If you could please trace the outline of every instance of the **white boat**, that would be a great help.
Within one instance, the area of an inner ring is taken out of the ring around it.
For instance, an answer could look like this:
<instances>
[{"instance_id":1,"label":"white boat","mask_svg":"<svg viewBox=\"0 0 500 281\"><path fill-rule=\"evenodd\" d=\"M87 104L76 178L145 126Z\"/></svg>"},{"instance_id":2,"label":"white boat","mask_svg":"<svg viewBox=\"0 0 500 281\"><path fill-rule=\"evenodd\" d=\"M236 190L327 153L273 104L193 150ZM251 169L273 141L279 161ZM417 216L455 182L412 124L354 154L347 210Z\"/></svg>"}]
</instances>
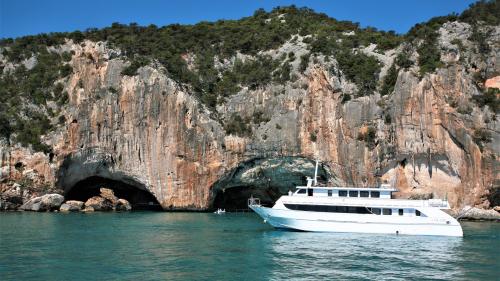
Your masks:
<instances>
[{"instance_id":1,"label":"white boat","mask_svg":"<svg viewBox=\"0 0 500 281\"><path fill-rule=\"evenodd\" d=\"M221 208L217 209L217 210L213 212L216 214L224 214L226 212L225 209L219 209Z\"/></svg>"},{"instance_id":2,"label":"white boat","mask_svg":"<svg viewBox=\"0 0 500 281\"><path fill-rule=\"evenodd\" d=\"M334 232L378 233L385 234L418 235L463 236L462 228L457 220L443 211L443 209L450 209L449 201L438 199L420 200L392 199L392 192L398 191L387 184L376 188L348 187L327 187L317 186L316 176L318 167L316 162L316 170L314 179L307 177L307 186L298 186L296 192L280 197L272 208L262 206L258 198L249 198L248 206L274 228L304 231Z\"/></svg>"}]
</instances>

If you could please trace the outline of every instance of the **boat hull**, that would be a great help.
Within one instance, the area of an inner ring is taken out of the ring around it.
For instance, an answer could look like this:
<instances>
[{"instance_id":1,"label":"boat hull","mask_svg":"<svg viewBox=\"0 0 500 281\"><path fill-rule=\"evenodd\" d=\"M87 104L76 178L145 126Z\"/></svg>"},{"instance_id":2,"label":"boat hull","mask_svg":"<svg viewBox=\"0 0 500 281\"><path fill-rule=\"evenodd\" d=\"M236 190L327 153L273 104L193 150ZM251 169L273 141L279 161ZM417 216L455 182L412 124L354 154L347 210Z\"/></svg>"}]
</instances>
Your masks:
<instances>
[{"instance_id":1,"label":"boat hull","mask_svg":"<svg viewBox=\"0 0 500 281\"><path fill-rule=\"evenodd\" d=\"M383 216L364 215L366 217L355 217L341 216L332 214L303 211L288 210L269 208L255 205L249 207L253 210L268 223L275 228L304 231L319 232L343 232L366 233L392 234L409 235L425 235L448 236L462 237L463 233L460 224L451 216L445 220L434 221L421 218L417 218L410 221L400 221L396 218L391 221Z\"/></svg>"}]
</instances>

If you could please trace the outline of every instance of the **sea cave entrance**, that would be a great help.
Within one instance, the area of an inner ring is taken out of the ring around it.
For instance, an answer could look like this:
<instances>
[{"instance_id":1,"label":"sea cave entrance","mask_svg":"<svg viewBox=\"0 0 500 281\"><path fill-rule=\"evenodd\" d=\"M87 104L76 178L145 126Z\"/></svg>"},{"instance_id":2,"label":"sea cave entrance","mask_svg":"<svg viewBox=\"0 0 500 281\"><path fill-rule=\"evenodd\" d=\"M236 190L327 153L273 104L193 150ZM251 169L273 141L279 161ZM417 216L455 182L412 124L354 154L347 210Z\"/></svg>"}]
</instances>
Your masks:
<instances>
[{"instance_id":1,"label":"sea cave entrance","mask_svg":"<svg viewBox=\"0 0 500 281\"><path fill-rule=\"evenodd\" d=\"M247 203L249 198L252 196L261 199L261 203L262 205L271 207L274 203L282 195L278 189L270 187L265 189L255 186L239 186L237 187L233 187L217 191L213 204L213 209L218 209L220 208L230 212L247 211L249 210Z\"/></svg>"},{"instance_id":2,"label":"sea cave entrance","mask_svg":"<svg viewBox=\"0 0 500 281\"><path fill-rule=\"evenodd\" d=\"M252 196L261 200L261 204L265 206L272 206L281 196L286 194L290 191L294 192L296 186L305 185L307 176L313 177L315 166L315 160L302 157L291 157L259 158L255 158L241 163L218 180L212 187L212 209L224 209L231 212L249 210L247 205L248 199ZM329 168L321 164L318 170L318 180L325 183L329 177Z\"/></svg>"},{"instance_id":3,"label":"sea cave entrance","mask_svg":"<svg viewBox=\"0 0 500 281\"><path fill-rule=\"evenodd\" d=\"M113 190L115 196L128 200L132 206L132 210L142 210L159 211L163 210L156 198L144 187L137 183L136 184L130 183L126 183L122 181L109 179L97 176L92 176L78 182L71 188L65 192L65 200L77 200L85 202L85 201L94 196L98 196L100 193L100 188L107 188Z\"/></svg>"}]
</instances>

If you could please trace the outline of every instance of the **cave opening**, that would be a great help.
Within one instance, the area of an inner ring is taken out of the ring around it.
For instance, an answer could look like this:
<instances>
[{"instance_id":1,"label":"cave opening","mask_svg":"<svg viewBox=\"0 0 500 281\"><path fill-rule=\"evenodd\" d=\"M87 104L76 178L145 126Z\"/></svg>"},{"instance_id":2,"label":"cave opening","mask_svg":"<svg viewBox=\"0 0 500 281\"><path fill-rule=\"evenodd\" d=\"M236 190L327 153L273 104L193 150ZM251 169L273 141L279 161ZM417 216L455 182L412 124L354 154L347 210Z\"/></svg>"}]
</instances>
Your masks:
<instances>
[{"instance_id":1,"label":"cave opening","mask_svg":"<svg viewBox=\"0 0 500 281\"><path fill-rule=\"evenodd\" d=\"M234 212L249 211L248 203L248 199L251 197L260 198L262 206L272 207L274 204L280 197L282 195L277 188L269 188L263 189L260 187L238 186L239 187L234 187L218 190L215 196L213 203L213 209L224 209L229 212Z\"/></svg>"},{"instance_id":2,"label":"cave opening","mask_svg":"<svg viewBox=\"0 0 500 281\"><path fill-rule=\"evenodd\" d=\"M296 190L296 186L302 186L306 184L306 177L314 177L316 164L314 160L298 156L283 156L285 157L255 158L241 162L233 169L229 170L214 183L212 187L212 194L211 209L215 210L220 208L230 212L243 211L249 210L247 203L250 197L259 198L262 205L272 207L280 197ZM321 164L318 168L318 180L319 184L327 184L329 176L327 171L328 167Z\"/></svg>"},{"instance_id":3,"label":"cave opening","mask_svg":"<svg viewBox=\"0 0 500 281\"><path fill-rule=\"evenodd\" d=\"M148 191L143 187L142 189L139 183L135 184L127 183L117 180L109 179L97 176L93 176L78 182L70 189L65 192L65 200L76 200L85 202L85 201L94 196L98 196L100 193L100 188L107 188L113 190L116 197L127 200L131 205L133 211L140 210L159 211L163 210L156 198Z\"/></svg>"}]
</instances>

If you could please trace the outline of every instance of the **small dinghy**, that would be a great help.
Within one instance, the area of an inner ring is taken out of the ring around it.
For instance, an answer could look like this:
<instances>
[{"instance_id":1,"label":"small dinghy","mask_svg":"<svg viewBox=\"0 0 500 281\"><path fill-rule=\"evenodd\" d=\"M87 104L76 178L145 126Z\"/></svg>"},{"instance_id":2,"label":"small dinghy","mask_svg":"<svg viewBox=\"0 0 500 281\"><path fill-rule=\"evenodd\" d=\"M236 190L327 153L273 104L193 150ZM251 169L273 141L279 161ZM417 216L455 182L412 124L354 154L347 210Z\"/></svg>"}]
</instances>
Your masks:
<instances>
[{"instance_id":1,"label":"small dinghy","mask_svg":"<svg viewBox=\"0 0 500 281\"><path fill-rule=\"evenodd\" d=\"M224 214L226 212L225 209L219 209L221 208L218 209L213 213L218 214Z\"/></svg>"}]
</instances>

